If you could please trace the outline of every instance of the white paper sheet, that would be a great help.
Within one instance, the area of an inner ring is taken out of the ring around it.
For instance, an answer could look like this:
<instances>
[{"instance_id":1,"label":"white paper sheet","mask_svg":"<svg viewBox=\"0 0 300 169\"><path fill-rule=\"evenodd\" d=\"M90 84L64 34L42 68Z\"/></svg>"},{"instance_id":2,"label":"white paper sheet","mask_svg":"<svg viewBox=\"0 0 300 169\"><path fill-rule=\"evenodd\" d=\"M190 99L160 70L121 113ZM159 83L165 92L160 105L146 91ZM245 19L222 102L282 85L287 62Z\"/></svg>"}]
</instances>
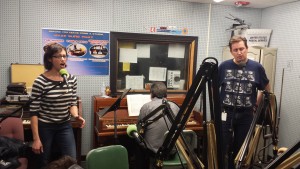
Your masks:
<instances>
[{"instance_id":1,"label":"white paper sheet","mask_svg":"<svg viewBox=\"0 0 300 169\"><path fill-rule=\"evenodd\" d=\"M168 53L168 57L171 58L184 58L185 49L185 45L181 44L169 44Z\"/></svg>"},{"instance_id":2,"label":"white paper sheet","mask_svg":"<svg viewBox=\"0 0 300 169\"><path fill-rule=\"evenodd\" d=\"M120 48L119 61L120 62L133 63L137 63L137 49L136 49Z\"/></svg>"},{"instance_id":3,"label":"white paper sheet","mask_svg":"<svg viewBox=\"0 0 300 169\"><path fill-rule=\"evenodd\" d=\"M129 116L138 116L140 112L141 107L146 103L150 102L151 100L151 96L148 94L149 95L135 94L133 95L127 95L127 99L128 111Z\"/></svg>"},{"instance_id":4,"label":"white paper sheet","mask_svg":"<svg viewBox=\"0 0 300 169\"><path fill-rule=\"evenodd\" d=\"M137 47L137 57L140 58L150 58L150 45L148 44L137 44L136 49Z\"/></svg>"},{"instance_id":5,"label":"white paper sheet","mask_svg":"<svg viewBox=\"0 0 300 169\"><path fill-rule=\"evenodd\" d=\"M149 70L149 81L166 81L166 74L167 68L161 67L150 67Z\"/></svg>"},{"instance_id":6,"label":"white paper sheet","mask_svg":"<svg viewBox=\"0 0 300 169\"><path fill-rule=\"evenodd\" d=\"M140 75L142 76L133 76L127 75L126 78L126 89L130 89L128 88L135 89L143 89L144 80L144 76Z\"/></svg>"}]
</instances>

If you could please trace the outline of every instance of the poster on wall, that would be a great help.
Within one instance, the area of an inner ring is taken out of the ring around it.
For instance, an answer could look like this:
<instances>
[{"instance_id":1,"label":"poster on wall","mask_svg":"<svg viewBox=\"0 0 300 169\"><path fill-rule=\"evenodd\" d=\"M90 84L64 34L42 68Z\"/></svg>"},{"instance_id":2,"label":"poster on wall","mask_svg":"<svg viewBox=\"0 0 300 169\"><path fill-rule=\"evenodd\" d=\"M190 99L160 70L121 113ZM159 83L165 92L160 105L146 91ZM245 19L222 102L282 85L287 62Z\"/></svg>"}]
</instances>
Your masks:
<instances>
[{"instance_id":1,"label":"poster on wall","mask_svg":"<svg viewBox=\"0 0 300 169\"><path fill-rule=\"evenodd\" d=\"M109 32L96 32L73 30L68 30L54 29L42 28L42 42L44 47L48 43L52 42L56 42L66 47L67 51L68 58L67 65L67 69L70 74L77 75L109 75L109 57L110 59L109 52L110 47L109 44Z\"/></svg>"},{"instance_id":2,"label":"poster on wall","mask_svg":"<svg viewBox=\"0 0 300 169\"><path fill-rule=\"evenodd\" d=\"M252 46L267 47L269 46L270 36L271 38L272 29L245 29L241 35L245 37L247 40L248 46Z\"/></svg>"}]
</instances>

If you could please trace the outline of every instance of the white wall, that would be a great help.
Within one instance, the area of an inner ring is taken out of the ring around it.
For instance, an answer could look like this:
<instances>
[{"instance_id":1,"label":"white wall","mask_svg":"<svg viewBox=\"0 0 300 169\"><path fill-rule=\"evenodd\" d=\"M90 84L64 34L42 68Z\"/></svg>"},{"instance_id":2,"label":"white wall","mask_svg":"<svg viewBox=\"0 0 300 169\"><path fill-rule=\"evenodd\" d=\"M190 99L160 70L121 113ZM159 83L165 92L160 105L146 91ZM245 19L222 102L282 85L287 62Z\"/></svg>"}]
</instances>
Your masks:
<instances>
[{"instance_id":1,"label":"white wall","mask_svg":"<svg viewBox=\"0 0 300 169\"><path fill-rule=\"evenodd\" d=\"M300 80L300 48L299 44L300 36L300 9L300 1L296 2L264 9L262 13L262 19L261 28L274 29L271 37L270 46L278 48L278 53L275 78L275 92L278 102L282 100L281 104L279 134L279 145L289 147L293 145L300 140L300 114L299 116L300 104L299 100L300 92L299 88ZM284 80L282 84L283 70L284 69ZM283 99L280 99L281 95ZM281 93L281 88L282 90L282 96Z\"/></svg>"}]
</instances>

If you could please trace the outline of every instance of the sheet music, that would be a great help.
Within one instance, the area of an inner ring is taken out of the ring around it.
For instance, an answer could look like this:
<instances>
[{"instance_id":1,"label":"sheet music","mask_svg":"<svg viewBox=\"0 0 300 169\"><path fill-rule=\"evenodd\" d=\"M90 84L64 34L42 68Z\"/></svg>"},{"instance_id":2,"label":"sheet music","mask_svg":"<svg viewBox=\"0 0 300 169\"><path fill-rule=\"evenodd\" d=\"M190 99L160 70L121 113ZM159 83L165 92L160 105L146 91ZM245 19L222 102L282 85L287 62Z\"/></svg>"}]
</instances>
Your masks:
<instances>
[{"instance_id":1,"label":"sheet music","mask_svg":"<svg viewBox=\"0 0 300 169\"><path fill-rule=\"evenodd\" d=\"M151 101L151 97L150 94L145 95L139 94L135 94L133 95L127 95L127 99L128 111L129 116L139 116L140 110L142 106L146 103L150 102Z\"/></svg>"}]
</instances>

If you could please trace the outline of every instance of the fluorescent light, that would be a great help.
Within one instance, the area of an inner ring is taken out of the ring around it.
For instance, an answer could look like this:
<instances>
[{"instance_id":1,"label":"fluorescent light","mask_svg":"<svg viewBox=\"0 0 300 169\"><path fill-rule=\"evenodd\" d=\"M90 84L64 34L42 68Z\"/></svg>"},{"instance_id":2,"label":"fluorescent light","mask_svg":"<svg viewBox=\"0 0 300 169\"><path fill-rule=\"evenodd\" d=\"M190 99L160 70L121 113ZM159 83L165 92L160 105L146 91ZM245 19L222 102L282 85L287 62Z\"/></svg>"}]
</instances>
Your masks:
<instances>
[{"instance_id":1,"label":"fluorescent light","mask_svg":"<svg viewBox=\"0 0 300 169\"><path fill-rule=\"evenodd\" d=\"M218 3L224 1L222 0L214 0L214 2Z\"/></svg>"}]
</instances>

